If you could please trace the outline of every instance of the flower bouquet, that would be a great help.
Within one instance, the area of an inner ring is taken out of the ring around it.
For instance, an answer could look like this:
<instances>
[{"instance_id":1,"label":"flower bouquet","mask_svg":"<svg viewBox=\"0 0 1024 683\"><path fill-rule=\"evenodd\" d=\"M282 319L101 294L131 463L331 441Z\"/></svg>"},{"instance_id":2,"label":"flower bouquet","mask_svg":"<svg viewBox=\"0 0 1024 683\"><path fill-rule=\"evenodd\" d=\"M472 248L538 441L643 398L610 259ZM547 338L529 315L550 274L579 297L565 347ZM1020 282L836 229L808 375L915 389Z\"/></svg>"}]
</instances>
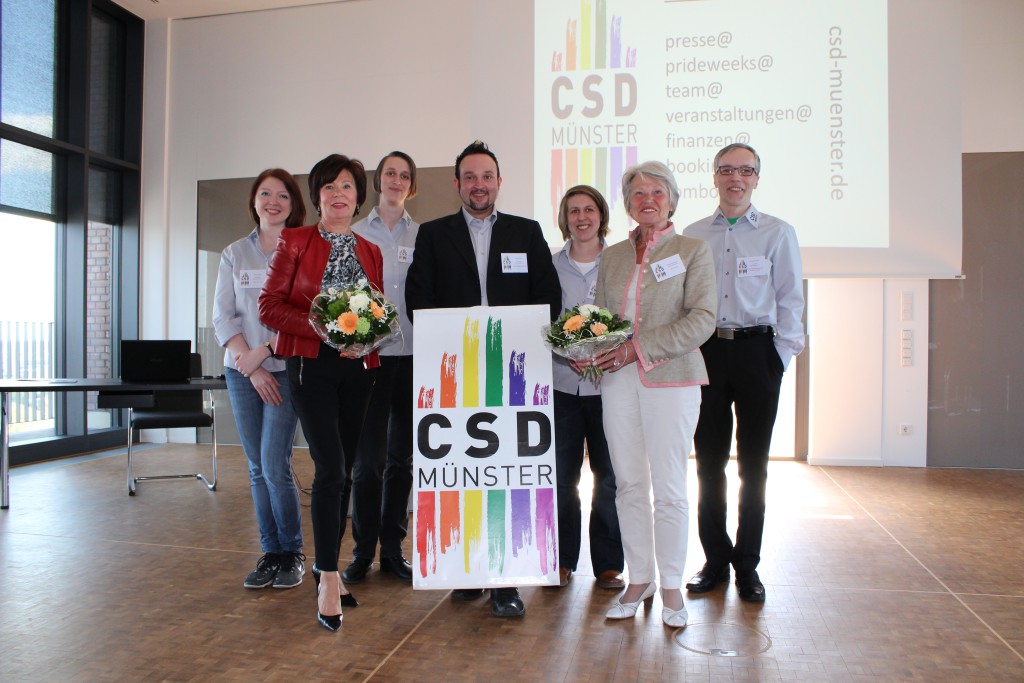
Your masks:
<instances>
[{"instance_id":1,"label":"flower bouquet","mask_svg":"<svg viewBox=\"0 0 1024 683\"><path fill-rule=\"evenodd\" d=\"M397 308L379 292L374 289L363 279L354 285L341 289L329 288L327 292L317 295L312 301L308 319L311 325L323 341L348 357L363 357L401 334Z\"/></svg>"},{"instance_id":2,"label":"flower bouquet","mask_svg":"<svg viewBox=\"0 0 1024 683\"><path fill-rule=\"evenodd\" d=\"M600 367L592 364L595 358L625 343L632 335L632 323L607 310L591 304L584 304L566 310L555 322L541 329L545 340L555 354L585 366L582 374L596 385L600 382L600 378L603 373Z\"/></svg>"}]
</instances>

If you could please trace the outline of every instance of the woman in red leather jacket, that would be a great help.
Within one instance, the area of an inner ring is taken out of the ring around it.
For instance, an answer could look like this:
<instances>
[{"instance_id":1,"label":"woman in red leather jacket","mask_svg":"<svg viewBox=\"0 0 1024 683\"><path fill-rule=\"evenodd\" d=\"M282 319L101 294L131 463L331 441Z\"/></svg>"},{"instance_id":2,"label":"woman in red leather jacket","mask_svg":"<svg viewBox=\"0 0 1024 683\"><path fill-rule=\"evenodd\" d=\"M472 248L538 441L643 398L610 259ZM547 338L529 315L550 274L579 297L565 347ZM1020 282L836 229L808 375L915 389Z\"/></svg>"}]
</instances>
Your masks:
<instances>
[{"instance_id":1,"label":"woman in red leather jacket","mask_svg":"<svg viewBox=\"0 0 1024 683\"><path fill-rule=\"evenodd\" d=\"M378 247L354 234L350 226L366 196L366 176L361 162L333 153L313 166L308 179L311 200L320 218L319 224L285 230L271 260L266 282L259 299L260 321L279 332L274 354L285 357L291 396L314 462L311 508L316 559L312 570L318 586L318 621L332 632L340 628L343 604L355 604L339 576L337 558L346 515L352 463L379 360L376 351L363 358L345 357L322 341L307 321L312 298L331 287L343 288L365 278L375 289L382 291L383 260Z\"/></svg>"}]
</instances>

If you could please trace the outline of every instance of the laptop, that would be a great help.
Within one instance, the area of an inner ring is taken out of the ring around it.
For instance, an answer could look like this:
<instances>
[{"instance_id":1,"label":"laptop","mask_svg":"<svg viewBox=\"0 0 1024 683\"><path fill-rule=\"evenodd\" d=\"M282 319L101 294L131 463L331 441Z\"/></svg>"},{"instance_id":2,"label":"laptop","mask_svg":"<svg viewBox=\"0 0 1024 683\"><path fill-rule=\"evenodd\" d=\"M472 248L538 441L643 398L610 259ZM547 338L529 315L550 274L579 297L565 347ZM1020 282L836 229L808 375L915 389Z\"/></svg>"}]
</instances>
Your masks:
<instances>
[{"instance_id":1,"label":"laptop","mask_svg":"<svg viewBox=\"0 0 1024 683\"><path fill-rule=\"evenodd\" d=\"M188 382L191 375L191 340L121 340L121 380L128 382Z\"/></svg>"}]
</instances>

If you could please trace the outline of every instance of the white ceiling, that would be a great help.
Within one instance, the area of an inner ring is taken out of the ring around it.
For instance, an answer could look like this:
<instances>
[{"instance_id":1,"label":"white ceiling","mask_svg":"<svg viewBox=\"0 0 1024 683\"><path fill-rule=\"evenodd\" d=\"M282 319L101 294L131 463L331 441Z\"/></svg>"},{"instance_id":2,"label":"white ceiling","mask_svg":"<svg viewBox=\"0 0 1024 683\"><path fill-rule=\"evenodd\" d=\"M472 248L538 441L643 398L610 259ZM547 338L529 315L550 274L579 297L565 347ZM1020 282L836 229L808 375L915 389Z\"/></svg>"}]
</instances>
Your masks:
<instances>
[{"instance_id":1,"label":"white ceiling","mask_svg":"<svg viewBox=\"0 0 1024 683\"><path fill-rule=\"evenodd\" d=\"M119 5L144 20L157 19L176 19L220 15L280 8L350 1L352 0L113 0Z\"/></svg>"}]
</instances>

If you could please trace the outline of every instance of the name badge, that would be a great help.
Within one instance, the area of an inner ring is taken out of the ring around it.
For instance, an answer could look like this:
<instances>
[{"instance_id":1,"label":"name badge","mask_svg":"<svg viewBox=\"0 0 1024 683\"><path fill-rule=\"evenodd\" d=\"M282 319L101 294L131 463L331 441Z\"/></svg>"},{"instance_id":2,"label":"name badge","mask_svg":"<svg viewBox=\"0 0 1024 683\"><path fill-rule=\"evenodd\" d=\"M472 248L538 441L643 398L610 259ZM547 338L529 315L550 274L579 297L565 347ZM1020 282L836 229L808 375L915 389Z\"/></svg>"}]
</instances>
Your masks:
<instances>
[{"instance_id":1,"label":"name badge","mask_svg":"<svg viewBox=\"0 0 1024 683\"><path fill-rule=\"evenodd\" d=\"M240 274L240 287L243 289L251 289L249 288L261 289L266 281L268 271L265 269L257 270L242 270Z\"/></svg>"},{"instance_id":2,"label":"name badge","mask_svg":"<svg viewBox=\"0 0 1024 683\"><path fill-rule=\"evenodd\" d=\"M737 258L736 273L736 277L754 277L767 276L770 272L772 264L770 260L762 256L751 256Z\"/></svg>"},{"instance_id":3,"label":"name badge","mask_svg":"<svg viewBox=\"0 0 1024 683\"><path fill-rule=\"evenodd\" d=\"M676 254L656 262L651 265L652 271L657 282L660 282L685 273L686 269L679 255Z\"/></svg>"},{"instance_id":4,"label":"name badge","mask_svg":"<svg viewBox=\"0 0 1024 683\"><path fill-rule=\"evenodd\" d=\"M501 253L501 259L502 273L528 273L527 253Z\"/></svg>"},{"instance_id":5,"label":"name badge","mask_svg":"<svg viewBox=\"0 0 1024 683\"><path fill-rule=\"evenodd\" d=\"M413 259L414 247L403 246L399 246L397 252L397 259L399 263L412 263Z\"/></svg>"}]
</instances>

